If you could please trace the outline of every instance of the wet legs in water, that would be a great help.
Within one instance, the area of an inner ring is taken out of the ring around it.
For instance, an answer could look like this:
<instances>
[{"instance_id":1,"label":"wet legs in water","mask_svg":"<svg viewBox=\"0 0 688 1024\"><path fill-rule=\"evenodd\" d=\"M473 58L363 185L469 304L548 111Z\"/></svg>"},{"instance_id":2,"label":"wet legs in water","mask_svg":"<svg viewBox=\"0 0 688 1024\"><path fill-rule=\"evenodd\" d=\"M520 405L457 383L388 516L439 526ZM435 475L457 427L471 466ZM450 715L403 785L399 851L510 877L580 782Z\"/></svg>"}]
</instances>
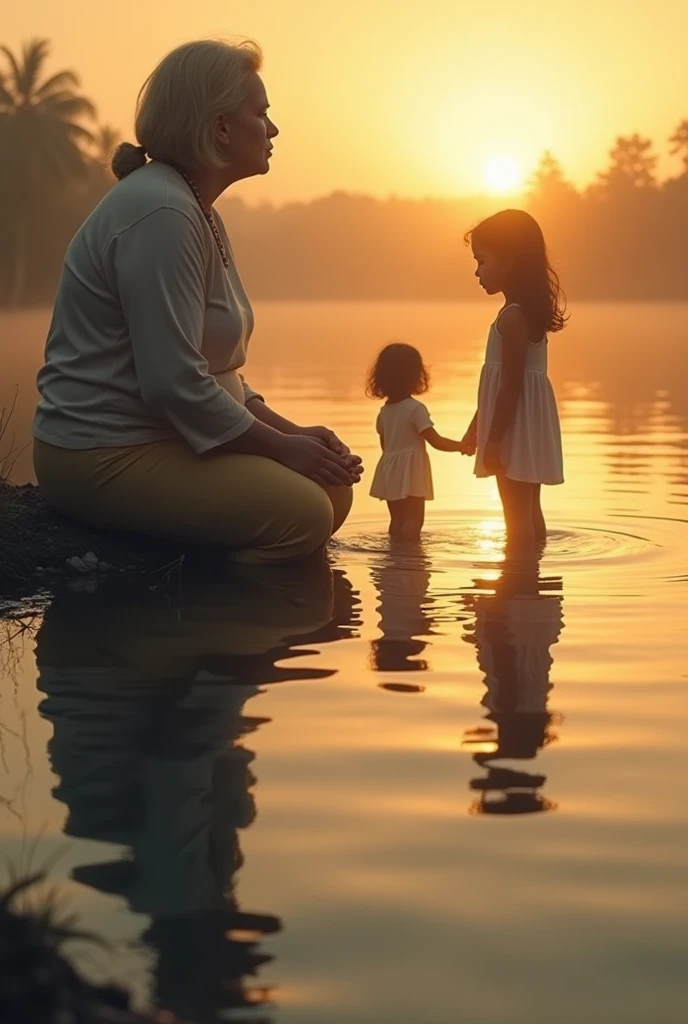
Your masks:
<instances>
[{"instance_id":1,"label":"wet legs in water","mask_svg":"<svg viewBox=\"0 0 688 1024\"><path fill-rule=\"evenodd\" d=\"M504 512L507 538L507 543L525 547L543 546L546 542L546 525L540 503L540 485L511 480L503 475L497 475L497 481Z\"/></svg>"},{"instance_id":2,"label":"wet legs in water","mask_svg":"<svg viewBox=\"0 0 688 1024\"><path fill-rule=\"evenodd\" d=\"M547 530L546 523L541 506L541 485L536 483L533 487L533 525L536 544L545 545L547 540Z\"/></svg>"},{"instance_id":3,"label":"wet legs in water","mask_svg":"<svg viewBox=\"0 0 688 1024\"><path fill-rule=\"evenodd\" d=\"M424 522L425 508L425 499L421 497L410 497L403 499L387 502L390 516L389 534L392 540L403 541L413 541L419 539Z\"/></svg>"}]
</instances>

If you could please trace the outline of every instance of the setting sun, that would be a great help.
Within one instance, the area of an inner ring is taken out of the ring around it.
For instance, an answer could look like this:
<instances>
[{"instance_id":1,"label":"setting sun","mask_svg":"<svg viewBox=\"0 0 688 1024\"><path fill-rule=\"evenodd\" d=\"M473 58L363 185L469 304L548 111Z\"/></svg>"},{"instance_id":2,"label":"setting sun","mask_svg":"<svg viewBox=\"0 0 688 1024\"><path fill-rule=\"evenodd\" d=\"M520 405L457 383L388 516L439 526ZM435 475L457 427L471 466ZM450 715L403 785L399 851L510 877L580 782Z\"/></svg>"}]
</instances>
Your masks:
<instances>
[{"instance_id":1,"label":"setting sun","mask_svg":"<svg viewBox=\"0 0 688 1024\"><path fill-rule=\"evenodd\" d=\"M522 182L522 171L517 161L512 157L505 155L491 157L487 162L484 171L484 179L491 192L504 193L515 191Z\"/></svg>"}]
</instances>

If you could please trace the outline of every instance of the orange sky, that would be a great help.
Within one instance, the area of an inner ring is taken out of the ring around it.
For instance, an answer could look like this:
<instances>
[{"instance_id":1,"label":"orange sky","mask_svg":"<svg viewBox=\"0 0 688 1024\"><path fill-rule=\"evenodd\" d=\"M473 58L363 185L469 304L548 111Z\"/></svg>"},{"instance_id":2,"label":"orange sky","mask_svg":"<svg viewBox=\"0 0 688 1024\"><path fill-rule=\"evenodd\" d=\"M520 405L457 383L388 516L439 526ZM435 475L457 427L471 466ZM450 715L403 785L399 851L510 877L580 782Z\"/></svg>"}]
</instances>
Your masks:
<instances>
[{"instance_id":1,"label":"orange sky","mask_svg":"<svg viewBox=\"0 0 688 1024\"><path fill-rule=\"evenodd\" d=\"M486 163L495 156L511 157L527 175L544 148L552 148L576 183L585 184L603 164L615 134L639 131L656 139L665 174L680 166L666 156L666 140L680 120L688 117L684 46L688 30L688 0L656 0L652 5L631 0L494 0L481 4L455 0L272 0L118 0L103 7L87 0L31 0L25 4L4 5L0 40L15 49L23 39L40 34L53 40L55 67L72 67L80 73L84 89L97 103L103 120L129 133L137 88L159 57L178 42L201 36L242 34L256 38L266 51L265 77L275 118L281 129L270 176L239 185L236 190L250 200L304 198L337 189L412 196L473 194L484 187Z\"/></svg>"}]
</instances>

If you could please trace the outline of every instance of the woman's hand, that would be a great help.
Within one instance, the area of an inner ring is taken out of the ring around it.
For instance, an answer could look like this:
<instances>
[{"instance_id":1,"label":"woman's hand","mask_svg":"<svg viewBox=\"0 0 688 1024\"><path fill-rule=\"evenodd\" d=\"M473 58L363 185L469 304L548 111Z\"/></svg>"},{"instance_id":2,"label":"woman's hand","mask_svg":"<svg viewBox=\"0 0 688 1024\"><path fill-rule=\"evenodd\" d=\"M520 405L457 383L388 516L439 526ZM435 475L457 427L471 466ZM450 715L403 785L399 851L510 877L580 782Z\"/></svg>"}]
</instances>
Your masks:
<instances>
[{"instance_id":1,"label":"woman's hand","mask_svg":"<svg viewBox=\"0 0 688 1024\"><path fill-rule=\"evenodd\" d=\"M299 435L312 437L320 441L336 453L344 456L350 454L350 450L336 435L332 430L323 426L308 426L306 427L299 427L293 432Z\"/></svg>"},{"instance_id":2,"label":"woman's hand","mask_svg":"<svg viewBox=\"0 0 688 1024\"><path fill-rule=\"evenodd\" d=\"M358 483L364 471L362 461L360 457L350 453L345 458L346 464L351 477L351 484L352 486Z\"/></svg>"},{"instance_id":3,"label":"woman's hand","mask_svg":"<svg viewBox=\"0 0 688 1024\"><path fill-rule=\"evenodd\" d=\"M353 484L358 483L363 472L363 466L360 457L352 454L350 450L337 436L332 430L323 426L297 427L296 435L313 438L336 454L344 458L351 477L349 482Z\"/></svg>"},{"instance_id":4,"label":"woman's hand","mask_svg":"<svg viewBox=\"0 0 688 1024\"><path fill-rule=\"evenodd\" d=\"M334 451L322 440L299 433L295 435L282 435L276 454L277 459L284 465L323 486L349 486L358 481L360 473L354 474L350 461L354 457L349 454L345 456Z\"/></svg>"},{"instance_id":5,"label":"woman's hand","mask_svg":"<svg viewBox=\"0 0 688 1024\"><path fill-rule=\"evenodd\" d=\"M496 474L502 470L501 453L501 442L494 440L488 440L484 449L482 459L484 467L488 472Z\"/></svg>"}]
</instances>

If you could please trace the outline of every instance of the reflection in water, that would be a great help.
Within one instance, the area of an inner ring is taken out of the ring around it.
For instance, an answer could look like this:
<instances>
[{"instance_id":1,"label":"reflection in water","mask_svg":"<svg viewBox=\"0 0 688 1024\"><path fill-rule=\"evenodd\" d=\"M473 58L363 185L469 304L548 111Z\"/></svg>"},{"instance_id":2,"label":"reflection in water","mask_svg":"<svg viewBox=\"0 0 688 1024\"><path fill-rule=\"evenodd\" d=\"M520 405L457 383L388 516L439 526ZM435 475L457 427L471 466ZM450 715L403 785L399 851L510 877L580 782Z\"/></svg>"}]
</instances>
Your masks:
<instances>
[{"instance_id":1,"label":"reflection in water","mask_svg":"<svg viewBox=\"0 0 688 1024\"><path fill-rule=\"evenodd\" d=\"M427 595L431 577L430 564L421 544L391 545L381 563L371 568L371 579L380 598L376 608L379 614L379 626L382 636L371 642L370 661L373 670L383 673L427 671L428 667L427 659L420 657L428 644L419 638L431 634L432 620L428 607L432 600ZM422 685L387 681L379 684L382 688L396 692L415 693L424 691Z\"/></svg>"},{"instance_id":2,"label":"reflection in water","mask_svg":"<svg viewBox=\"0 0 688 1024\"><path fill-rule=\"evenodd\" d=\"M257 581L256 572L222 585L184 586L182 598L175 607L161 594L122 591L59 595L47 613L36 643L40 688L46 695L40 710L55 728L48 750L58 782L54 795L68 807L67 835L116 843L128 848L124 859L78 866L72 874L78 882L124 898L133 912L147 915L151 921L141 939L155 951L155 1002L194 1022L215 1020L217 1014L238 1007L250 1012L249 1020L262 1021L272 993L255 980L261 965L272 958L259 947L262 938L281 929L282 922L274 915L244 911L237 898L236 874L243 861L238 833L255 819L253 756L246 739L269 719L247 716L244 706L265 684L290 679L322 679L334 674L332 670L278 667L277 663L305 654L296 648L306 642L319 645L352 635L358 601L345 576L324 566L312 579L285 571Z\"/></svg>"},{"instance_id":3,"label":"reflection in water","mask_svg":"<svg viewBox=\"0 0 688 1024\"><path fill-rule=\"evenodd\" d=\"M493 725L466 730L462 747L473 752L474 763L487 770L487 775L471 780L471 789L481 794L470 810L479 814L524 814L554 809L556 805L541 793L546 776L493 765L494 760L534 760L539 750L557 738L552 729L553 716L548 709L552 656L549 648L558 642L563 625L563 598L549 590L561 590L561 579L542 580L538 574L539 567L535 560L531 566L506 564L497 582L476 581L476 590L492 589L493 593L467 594L463 601L474 616L474 626L467 629L465 640L475 645L478 664L483 673L486 692L481 702L488 710L486 717Z\"/></svg>"}]
</instances>

